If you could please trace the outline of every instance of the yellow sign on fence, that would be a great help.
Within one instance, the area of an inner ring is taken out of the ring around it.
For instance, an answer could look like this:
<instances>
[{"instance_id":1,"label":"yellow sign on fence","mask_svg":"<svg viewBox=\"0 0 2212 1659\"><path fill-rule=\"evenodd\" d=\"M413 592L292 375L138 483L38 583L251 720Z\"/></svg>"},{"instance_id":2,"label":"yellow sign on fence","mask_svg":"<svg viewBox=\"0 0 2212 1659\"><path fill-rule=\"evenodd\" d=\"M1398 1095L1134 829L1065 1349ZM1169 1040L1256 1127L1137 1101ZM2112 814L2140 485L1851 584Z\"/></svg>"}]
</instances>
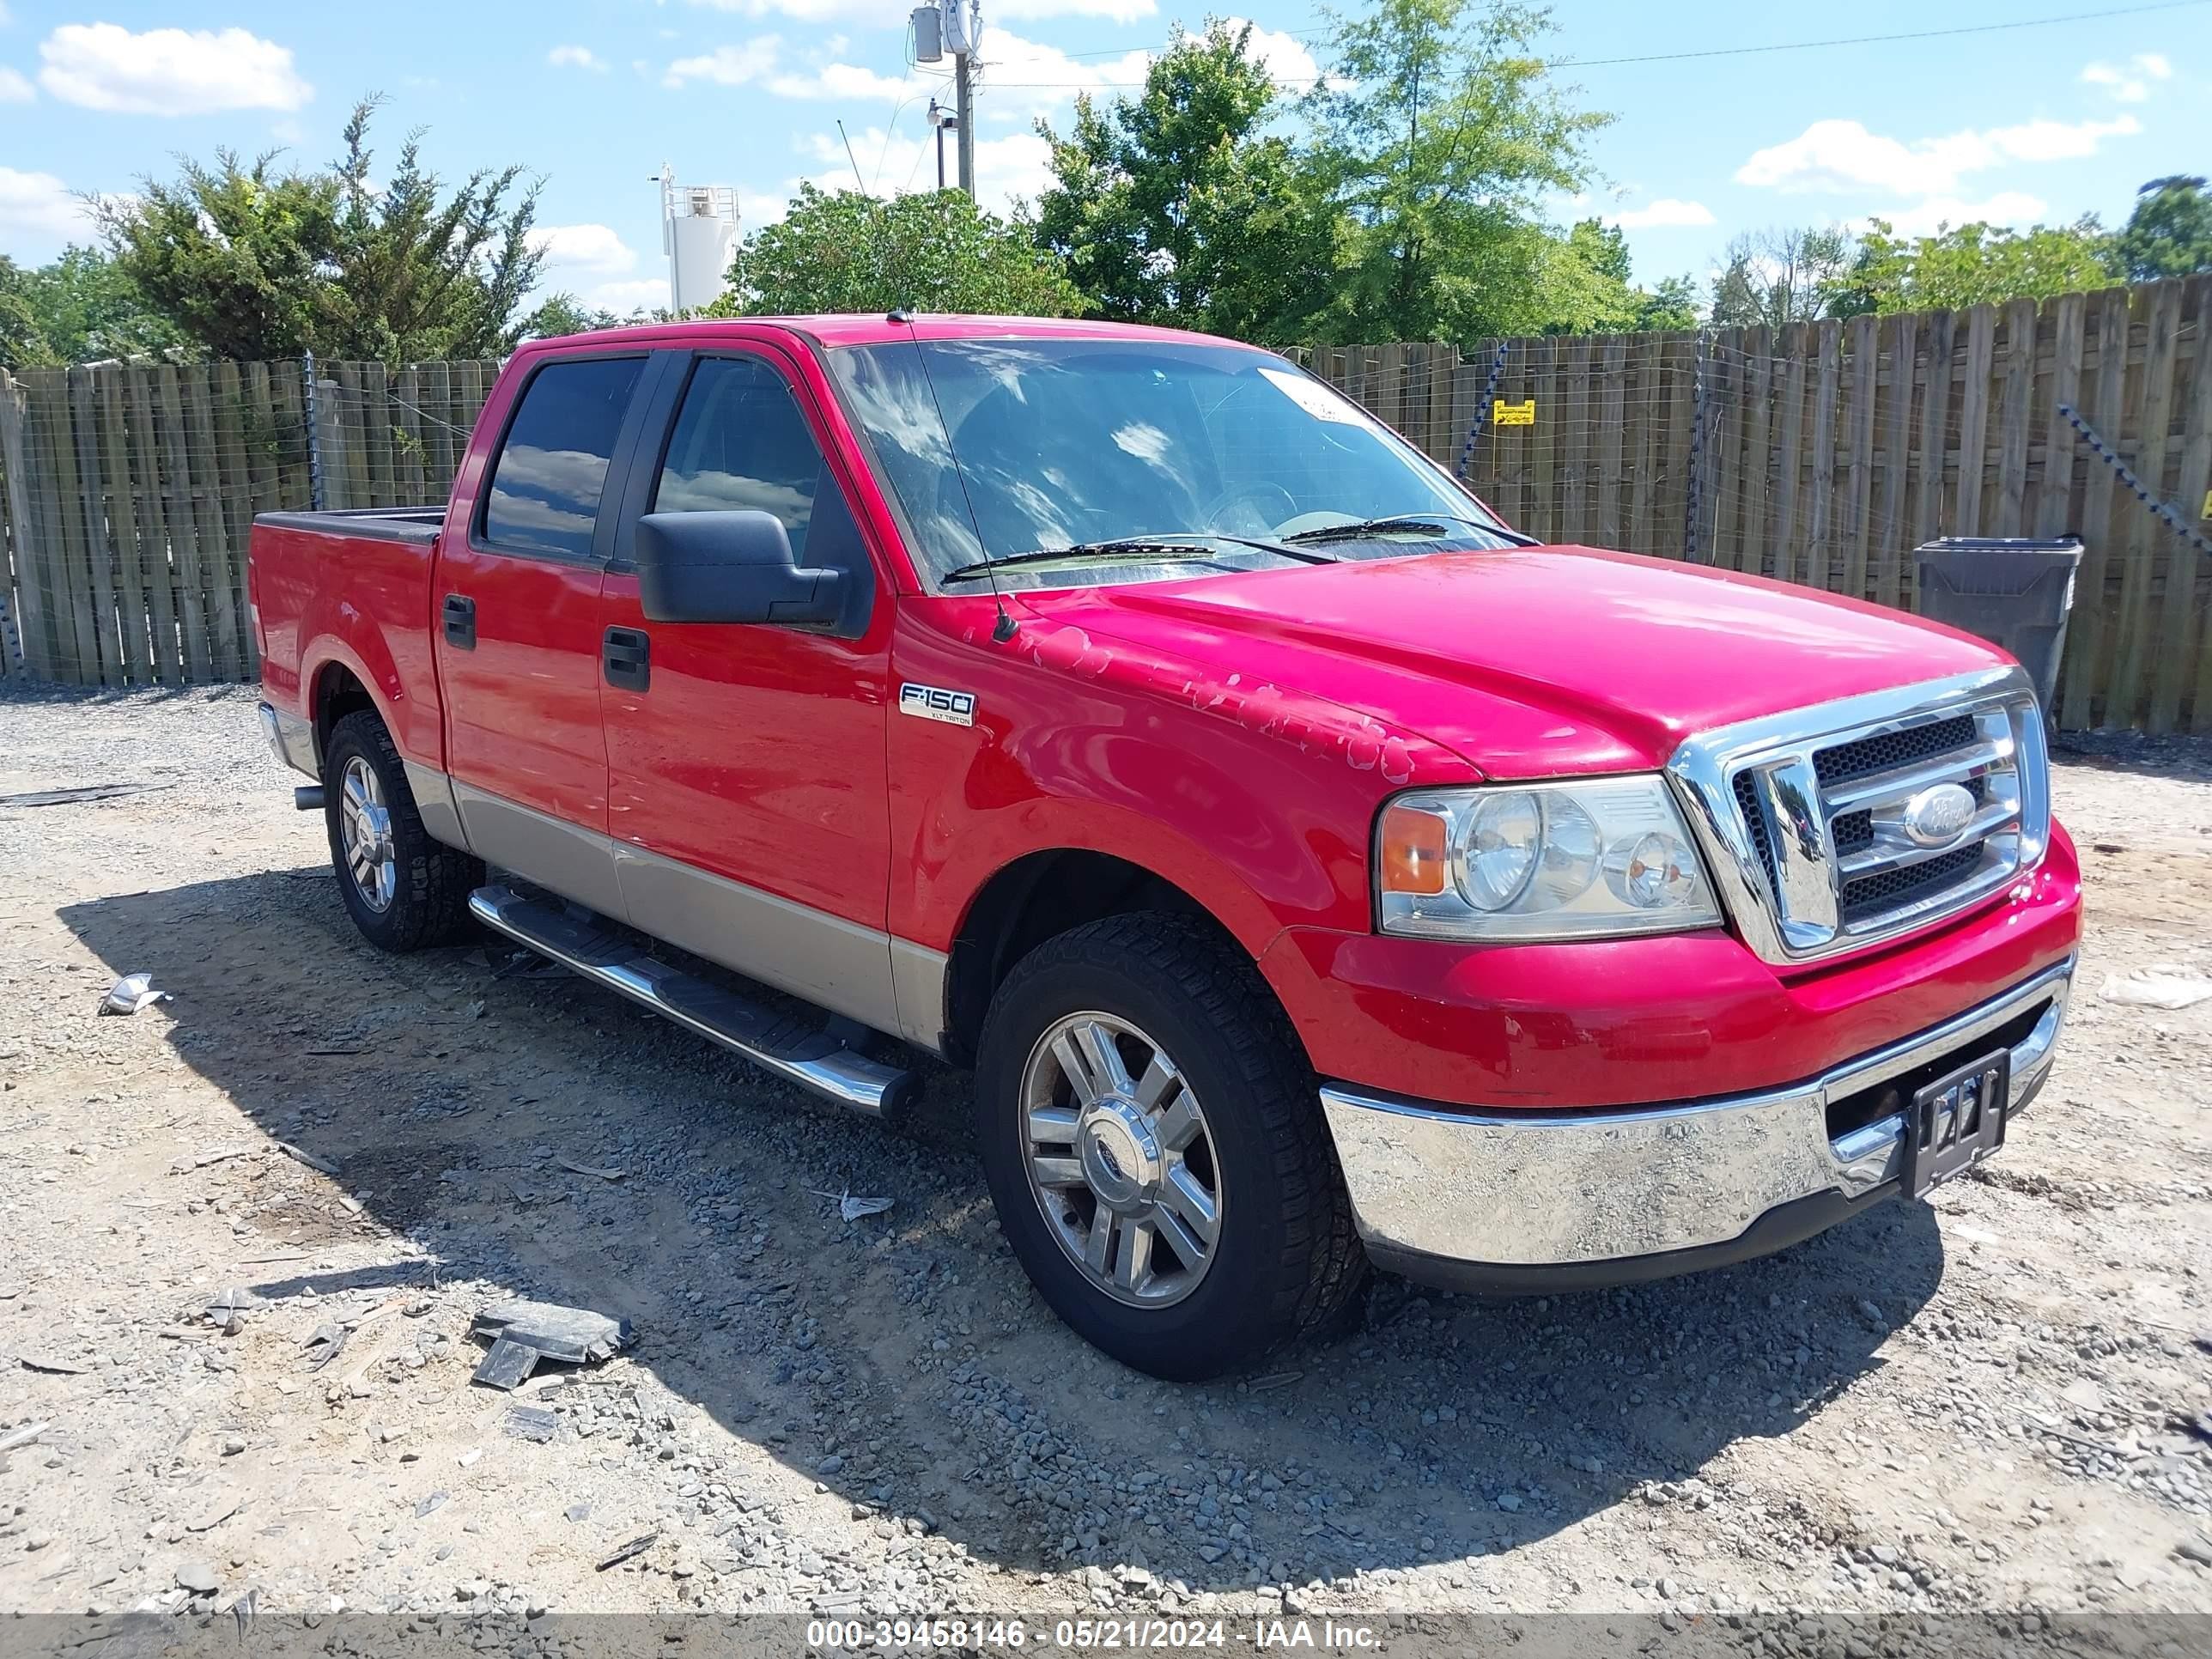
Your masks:
<instances>
[{"instance_id":1,"label":"yellow sign on fence","mask_svg":"<svg viewBox=\"0 0 2212 1659\"><path fill-rule=\"evenodd\" d=\"M1518 404L1510 404L1502 399L1493 399L1492 421L1494 425L1501 427L1532 426L1535 423L1536 403L1533 397Z\"/></svg>"}]
</instances>

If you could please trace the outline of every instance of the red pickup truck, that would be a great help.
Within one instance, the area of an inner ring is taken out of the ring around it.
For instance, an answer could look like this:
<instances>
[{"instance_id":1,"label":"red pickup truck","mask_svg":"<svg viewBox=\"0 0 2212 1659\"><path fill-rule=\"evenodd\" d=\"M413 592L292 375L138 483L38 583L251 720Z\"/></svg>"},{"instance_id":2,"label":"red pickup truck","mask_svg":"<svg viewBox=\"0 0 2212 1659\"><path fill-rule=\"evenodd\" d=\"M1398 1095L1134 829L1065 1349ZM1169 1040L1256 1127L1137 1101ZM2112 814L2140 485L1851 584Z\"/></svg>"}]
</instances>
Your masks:
<instances>
[{"instance_id":1,"label":"red pickup truck","mask_svg":"<svg viewBox=\"0 0 2212 1659\"><path fill-rule=\"evenodd\" d=\"M653 326L525 346L501 375L443 508L264 515L250 548L269 739L325 815L339 894L372 943L404 951L488 926L851 1109L888 1115L908 1091L910 1049L974 1067L981 1164L1006 1235L1046 1299L1084 1336L1135 1367L1184 1378L1238 1366L1343 1310L1372 1264L1444 1285L1503 1292L1601 1285L1732 1261L1787 1245L1892 1196L1912 1198L1997 1148L2048 1073L2075 964L2081 896L2074 849L2051 815L2045 730L2030 683L2001 651L1895 612L1754 578L1583 548L1534 546L1413 448L1284 358L1228 341L1146 328L898 313Z\"/></svg>"}]
</instances>

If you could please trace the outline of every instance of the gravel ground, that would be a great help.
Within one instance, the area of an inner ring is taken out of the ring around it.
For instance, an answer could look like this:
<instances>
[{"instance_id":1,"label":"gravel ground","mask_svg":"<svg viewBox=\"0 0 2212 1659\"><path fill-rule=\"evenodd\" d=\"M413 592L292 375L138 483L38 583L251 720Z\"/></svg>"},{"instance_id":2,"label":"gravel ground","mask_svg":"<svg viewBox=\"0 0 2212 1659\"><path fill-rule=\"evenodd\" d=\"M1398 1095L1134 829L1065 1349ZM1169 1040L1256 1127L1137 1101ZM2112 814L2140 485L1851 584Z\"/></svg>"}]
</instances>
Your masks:
<instances>
[{"instance_id":1,"label":"gravel ground","mask_svg":"<svg viewBox=\"0 0 2212 1659\"><path fill-rule=\"evenodd\" d=\"M1893 1204L1770 1261L1621 1292L1490 1303L1379 1281L1357 1332L1246 1379L1198 1389L1157 1383L1098 1358L1049 1316L1000 1242L981 1187L958 1073L935 1073L915 1121L894 1131L835 1115L604 992L526 969L492 943L397 960L358 940L333 892L318 817L295 813L243 689L162 696L22 694L0 702L0 793L122 779L157 787L100 803L0 809L0 1578L5 1611L208 1611L252 1590L266 1612L943 1611L965 1609L1650 1613L1784 1607L1907 1617L1963 1609L2212 1612L2212 1002L2168 1013L2102 999L2106 976L2155 963L2212 972L2212 750L2121 742L2061 757L2057 799L2090 868L2092 914L2074 1020L2051 1083L1999 1160L1923 1206ZM629 1352L501 1395L470 1385L476 1310L514 1293L591 1306L635 1322ZM129 1019L94 1016L114 978L143 969L173 998ZM335 1360L309 1370L309 1338L331 1323L352 1328ZM550 1441L512 1433L515 1404L553 1413ZM234 1286L247 1293L227 1334L203 1310ZM895 1200L884 1215L843 1221L845 1193Z\"/></svg>"}]
</instances>

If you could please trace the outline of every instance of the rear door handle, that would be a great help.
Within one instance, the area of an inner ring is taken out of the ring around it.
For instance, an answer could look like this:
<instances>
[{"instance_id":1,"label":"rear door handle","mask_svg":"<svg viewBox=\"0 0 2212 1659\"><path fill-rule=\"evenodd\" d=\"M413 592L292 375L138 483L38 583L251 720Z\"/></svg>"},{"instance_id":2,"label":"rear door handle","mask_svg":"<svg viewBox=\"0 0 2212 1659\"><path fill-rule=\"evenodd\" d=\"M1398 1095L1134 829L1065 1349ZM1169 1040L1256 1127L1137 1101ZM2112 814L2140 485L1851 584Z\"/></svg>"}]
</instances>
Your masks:
<instances>
[{"instance_id":1,"label":"rear door handle","mask_svg":"<svg viewBox=\"0 0 2212 1659\"><path fill-rule=\"evenodd\" d=\"M649 684L649 636L641 630L612 626L605 630L603 641L603 666L605 681L611 685L643 692Z\"/></svg>"},{"instance_id":2,"label":"rear door handle","mask_svg":"<svg viewBox=\"0 0 2212 1659\"><path fill-rule=\"evenodd\" d=\"M443 598L441 611L444 635L449 644L461 649L474 650L477 641L475 602L465 595L449 593Z\"/></svg>"}]
</instances>

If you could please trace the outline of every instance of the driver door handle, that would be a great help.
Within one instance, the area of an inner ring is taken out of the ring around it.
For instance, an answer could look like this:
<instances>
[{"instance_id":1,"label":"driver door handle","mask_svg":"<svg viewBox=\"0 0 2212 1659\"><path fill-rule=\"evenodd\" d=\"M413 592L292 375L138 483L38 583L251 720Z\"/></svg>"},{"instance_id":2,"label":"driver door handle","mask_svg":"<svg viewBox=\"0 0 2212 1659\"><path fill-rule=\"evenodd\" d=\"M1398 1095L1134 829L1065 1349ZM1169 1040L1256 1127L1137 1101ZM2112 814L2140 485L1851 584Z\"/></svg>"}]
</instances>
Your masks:
<instances>
[{"instance_id":1,"label":"driver door handle","mask_svg":"<svg viewBox=\"0 0 2212 1659\"><path fill-rule=\"evenodd\" d=\"M644 692L649 686L649 636L641 629L611 626L605 631L603 641L603 672L608 685Z\"/></svg>"}]
</instances>

